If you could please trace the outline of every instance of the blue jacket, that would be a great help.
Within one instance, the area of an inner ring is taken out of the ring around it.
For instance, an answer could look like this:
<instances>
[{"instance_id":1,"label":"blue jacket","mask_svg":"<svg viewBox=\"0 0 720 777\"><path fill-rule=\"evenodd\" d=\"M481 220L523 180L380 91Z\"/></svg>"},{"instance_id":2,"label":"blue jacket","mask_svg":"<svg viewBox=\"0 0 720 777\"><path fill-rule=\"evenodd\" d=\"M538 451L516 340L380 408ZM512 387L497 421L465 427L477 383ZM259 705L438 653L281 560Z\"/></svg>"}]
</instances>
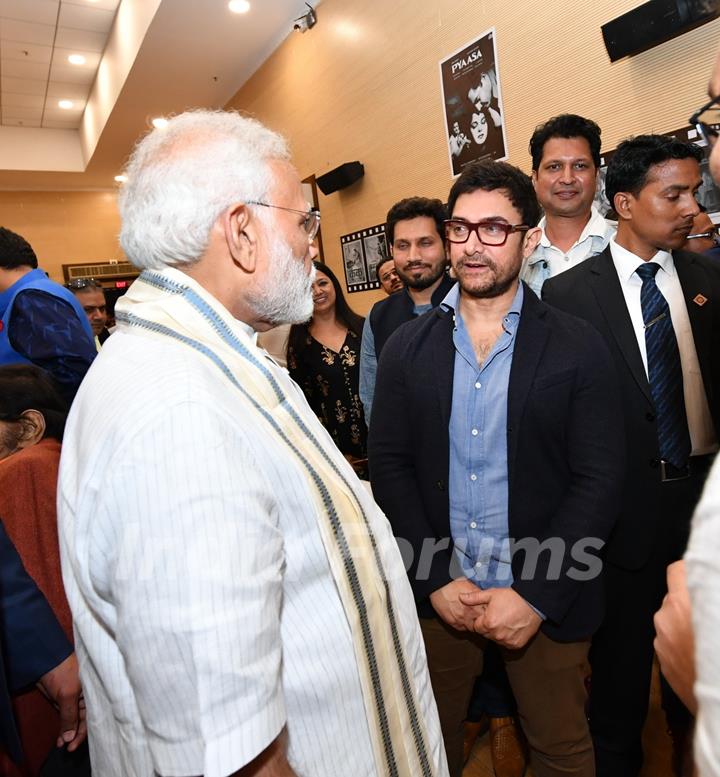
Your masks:
<instances>
[{"instance_id":1,"label":"blue jacket","mask_svg":"<svg viewBox=\"0 0 720 777\"><path fill-rule=\"evenodd\" d=\"M14 302L18 294L30 290L40 291L64 301L73 308L85 331L90 341L94 343L94 336L85 312L73 294L62 286L48 278L42 270L34 269L19 279L8 289L0 294L0 365L16 363L30 363L29 359L15 350L11 345L9 336Z\"/></svg>"}]
</instances>

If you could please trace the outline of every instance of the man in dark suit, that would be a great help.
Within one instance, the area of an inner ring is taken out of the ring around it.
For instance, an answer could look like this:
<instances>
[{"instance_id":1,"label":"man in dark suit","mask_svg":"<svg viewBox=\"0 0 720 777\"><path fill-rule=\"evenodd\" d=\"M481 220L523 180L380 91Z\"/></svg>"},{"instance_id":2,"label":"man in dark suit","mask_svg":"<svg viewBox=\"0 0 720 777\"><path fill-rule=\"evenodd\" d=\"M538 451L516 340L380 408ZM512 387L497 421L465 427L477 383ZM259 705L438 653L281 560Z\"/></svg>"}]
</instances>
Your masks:
<instances>
[{"instance_id":1,"label":"man in dark suit","mask_svg":"<svg viewBox=\"0 0 720 777\"><path fill-rule=\"evenodd\" d=\"M422 197L410 197L395 203L386 214L386 230L388 242L397 273L404 286L399 293L375 303L366 320L363 328L360 363L359 394L364 407L366 423L370 421L378 360L384 344L397 327L437 306L453 284L446 274L446 260L442 233L446 210L441 200Z\"/></svg>"},{"instance_id":2,"label":"man in dark suit","mask_svg":"<svg viewBox=\"0 0 720 777\"><path fill-rule=\"evenodd\" d=\"M403 551L412 551L409 565L452 777L462 769L462 720L488 638L500 644L537 776L594 776L592 746L584 712L584 670L590 638L603 617L601 561L594 554L610 531L616 517L624 464L620 401L611 360L601 337L586 323L544 305L518 278L523 261L537 245L539 209L529 176L505 163L485 162L467 166L450 191L446 234L448 255L458 281L438 308L403 326L386 342L380 361L369 443L373 492L392 524Z\"/></svg>"},{"instance_id":3,"label":"man in dark suit","mask_svg":"<svg viewBox=\"0 0 720 777\"><path fill-rule=\"evenodd\" d=\"M708 258L680 250L699 210L695 195L701 184L699 147L661 136L640 136L621 143L607 168L606 192L618 215L618 233L603 253L547 282L542 292L547 302L587 320L600 332L610 350L621 382L628 465L621 517L608 543L606 567L607 611L605 622L593 641L590 716L599 777L635 777L642 766L641 734L648 707L654 636L652 617L665 592L665 568L681 556L686 544L690 520L717 445L716 431L720 418L720 268Z\"/></svg>"}]
</instances>

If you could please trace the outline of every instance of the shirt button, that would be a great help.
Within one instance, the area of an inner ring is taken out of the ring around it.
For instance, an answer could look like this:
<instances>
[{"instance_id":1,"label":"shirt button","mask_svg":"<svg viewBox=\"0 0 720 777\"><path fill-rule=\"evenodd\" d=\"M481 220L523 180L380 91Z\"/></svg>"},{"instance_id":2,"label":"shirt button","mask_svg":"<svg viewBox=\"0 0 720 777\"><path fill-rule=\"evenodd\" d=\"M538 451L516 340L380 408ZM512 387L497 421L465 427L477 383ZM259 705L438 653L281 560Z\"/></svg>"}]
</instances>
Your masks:
<instances>
[{"instance_id":1,"label":"shirt button","mask_svg":"<svg viewBox=\"0 0 720 777\"><path fill-rule=\"evenodd\" d=\"M473 522L470 523L470 528L475 529L477 528L477 523L473 521Z\"/></svg>"},{"instance_id":2,"label":"shirt button","mask_svg":"<svg viewBox=\"0 0 720 777\"><path fill-rule=\"evenodd\" d=\"M475 567L478 569L482 568L482 562L478 561L477 563L476 561Z\"/></svg>"},{"instance_id":3,"label":"shirt button","mask_svg":"<svg viewBox=\"0 0 720 777\"><path fill-rule=\"evenodd\" d=\"M473 436L477 436L478 434L478 430L476 429L472 429L471 433Z\"/></svg>"},{"instance_id":4,"label":"shirt button","mask_svg":"<svg viewBox=\"0 0 720 777\"><path fill-rule=\"evenodd\" d=\"M476 381L475 386L476 389L480 389L481 387L481 383Z\"/></svg>"},{"instance_id":5,"label":"shirt button","mask_svg":"<svg viewBox=\"0 0 720 777\"><path fill-rule=\"evenodd\" d=\"M477 475L473 473L473 474L470 475L471 482L472 480L473 482L477 480Z\"/></svg>"}]
</instances>

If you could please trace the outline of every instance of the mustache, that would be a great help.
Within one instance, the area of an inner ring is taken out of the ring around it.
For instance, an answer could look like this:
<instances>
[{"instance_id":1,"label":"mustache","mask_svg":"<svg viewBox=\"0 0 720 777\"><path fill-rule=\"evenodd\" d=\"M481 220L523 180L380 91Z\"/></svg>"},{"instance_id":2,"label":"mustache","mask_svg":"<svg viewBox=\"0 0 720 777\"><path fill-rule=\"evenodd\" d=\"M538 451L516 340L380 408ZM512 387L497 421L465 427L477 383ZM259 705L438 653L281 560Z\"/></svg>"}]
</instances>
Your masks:
<instances>
[{"instance_id":1,"label":"mustache","mask_svg":"<svg viewBox=\"0 0 720 777\"><path fill-rule=\"evenodd\" d=\"M488 257L475 254L468 257L458 259L455 264L456 271L462 269L467 264L482 264L494 271L497 271L497 266L493 260Z\"/></svg>"}]
</instances>

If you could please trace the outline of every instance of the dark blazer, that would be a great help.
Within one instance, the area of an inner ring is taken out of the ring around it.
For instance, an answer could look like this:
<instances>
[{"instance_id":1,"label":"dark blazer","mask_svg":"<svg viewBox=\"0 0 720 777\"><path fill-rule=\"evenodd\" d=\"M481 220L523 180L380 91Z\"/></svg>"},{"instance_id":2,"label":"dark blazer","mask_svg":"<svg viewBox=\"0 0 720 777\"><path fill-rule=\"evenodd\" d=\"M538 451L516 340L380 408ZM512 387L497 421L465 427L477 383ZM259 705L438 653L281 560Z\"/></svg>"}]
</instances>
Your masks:
<instances>
[{"instance_id":1,"label":"dark blazer","mask_svg":"<svg viewBox=\"0 0 720 777\"><path fill-rule=\"evenodd\" d=\"M406 287L376 303L370 311L369 318L374 342L376 359L379 359L382 350L388 339L400 325L415 318L414 310L415 304L409 294ZM442 280L431 296L431 303L433 307L437 307L455 283L447 274L443 274Z\"/></svg>"},{"instance_id":2,"label":"dark blazer","mask_svg":"<svg viewBox=\"0 0 720 777\"><path fill-rule=\"evenodd\" d=\"M572 551L577 541L587 537L606 539L617 516L624 463L624 443L620 412L620 398L611 358L599 335L584 322L542 304L526 285L509 380L507 419L509 514L510 536L516 540L562 538L560 575L548 573L552 556L548 551L540 555L536 570L523 575L524 553L513 554L514 589L547 617L541 629L552 639L568 641L589 637L600 624L603 613L602 583L597 574L587 581L578 580L576 572L587 571L587 559ZM435 615L427 596L452 580L448 482L449 464L449 431L455 356L452 313L438 308L401 327L387 342L379 363L376 394L368 440L373 493L392 524L396 536L413 548L409 574L421 617ZM431 556L425 546L444 542L444 549Z\"/></svg>"},{"instance_id":3,"label":"dark blazer","mask_svg":"<svg viewBox=\"0 0 720 777\"><path fill-rule=\"evenodd\" d=\"M628 469L623 499L623 511L608 544L607 552L610 562L627 569L638 569L646 564L650 556L657 530L657 518L661 497L657 429L649 384L618 276L608 247L602 253L547 281L543 287L543 298L550 304L586 320L602 335L611 352L622 390L623 410L626 432ZM716 430L720 428L720 266L705 256L677 250L673 256L686 303L704 384Z\"/></svg>"},{"instance_id":4,"label":"dark blazer","mask_svg":"<svg viewBox=\"0 0 720 777\"><path fill-rule=\"evenodd\" d=\"M0 522L0 744L14 760L19 761L22 755L11 706L10 693L32 685L47 672L59 664L72 653L72 648L46 600L26 571L14 546Z\"/></svg>"}]
</instances>

